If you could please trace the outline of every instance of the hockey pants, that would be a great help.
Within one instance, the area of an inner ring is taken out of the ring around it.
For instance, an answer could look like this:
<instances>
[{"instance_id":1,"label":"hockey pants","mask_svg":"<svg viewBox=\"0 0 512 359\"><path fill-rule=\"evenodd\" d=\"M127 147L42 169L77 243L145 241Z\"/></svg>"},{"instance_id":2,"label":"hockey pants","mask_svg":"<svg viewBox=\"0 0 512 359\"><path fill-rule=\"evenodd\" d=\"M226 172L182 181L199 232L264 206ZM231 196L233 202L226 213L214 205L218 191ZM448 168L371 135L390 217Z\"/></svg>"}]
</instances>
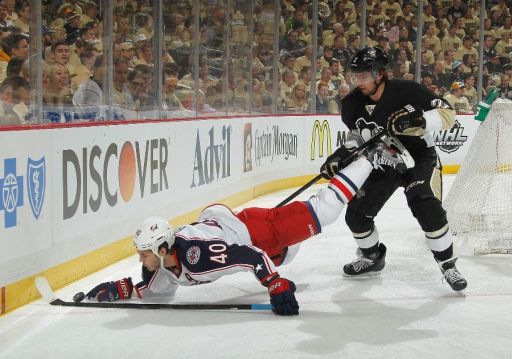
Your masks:
<instances>
[{"instance_id":1,"label":"hockey pants","mask_svg":"<svg viewBox=\"0 0 512 359\"><path fill-rule=\"evenodd\" d=\"M375 169L361 188L356 196L347 207L345 221L353 233L359 248L370 248L378 242L378 237L374 222L374 218L398 187L403 187L409 208L424 232L431 250L442 251L451 245L452 239L448 232L448 223L446 213L442 206L441 200L442 196L440 165L437 165L437 155L433 153L423 160L416 160L415 168L409 169L405 174L401 174L387 167L385 171Z\"/></svg>"},{"instance_id":2,"label":"hockey pants","mask_svg":"<svg viewBox=\"0 0 512 359\"><path fill-rule=\"evenodd\" d=\"M344 169L330 181L329 185L321 189L307 201L296 201L279 208L247 208L236 215L247 227L253 244L266 252L276 265L282 264L287 254L289 248L321 232L322 227L333 223L339 216L344 208L344 204L351 200L359 188L364 182L372 170L370 163L365 159L358 159Z\"/></svg>"}]
</instances>

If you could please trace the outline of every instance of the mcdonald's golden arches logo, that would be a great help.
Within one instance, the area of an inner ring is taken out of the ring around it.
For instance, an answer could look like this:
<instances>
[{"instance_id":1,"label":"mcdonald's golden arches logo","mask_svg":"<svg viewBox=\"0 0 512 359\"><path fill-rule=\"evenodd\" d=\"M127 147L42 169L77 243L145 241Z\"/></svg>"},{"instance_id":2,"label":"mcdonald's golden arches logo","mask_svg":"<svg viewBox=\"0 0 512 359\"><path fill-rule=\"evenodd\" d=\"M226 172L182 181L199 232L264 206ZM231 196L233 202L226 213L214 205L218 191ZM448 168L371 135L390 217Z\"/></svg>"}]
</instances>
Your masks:
<instances>
[{"instance_id":1,"label":"mcdonald's golden arches logo","mask_svg":"<svg viewBox=\"0 0 512 359\"><path fill-rule=\"evenodd\" d=\"M331 133L329 123L326 119L322 123L318 120L315 120L312 131L311 140L311 160L315 160L317 138L318 140L318 157L324 157L324 148L327 152L325 157L329 156L332 152L331 137Z\"/></svg>"}]
</instances>

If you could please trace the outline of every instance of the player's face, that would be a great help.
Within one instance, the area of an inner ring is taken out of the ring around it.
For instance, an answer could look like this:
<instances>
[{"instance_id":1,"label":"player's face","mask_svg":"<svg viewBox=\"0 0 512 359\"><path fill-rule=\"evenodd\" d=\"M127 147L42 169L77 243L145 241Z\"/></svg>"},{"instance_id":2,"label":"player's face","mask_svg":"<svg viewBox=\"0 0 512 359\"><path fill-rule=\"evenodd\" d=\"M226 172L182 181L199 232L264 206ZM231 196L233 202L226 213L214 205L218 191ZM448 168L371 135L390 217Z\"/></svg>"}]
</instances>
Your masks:
<instances>
[{"instance_id":1,"label":"player's face","mask_svg":"<svg viewBox=\"0 0 512 359\"><path fill-rule=\"evenodd\" d=\"M353 74L354 78L354 82L364 95L370 95L374 94L377 86L377 83L375 78L371 72L363 72L359 73L355 73Z\"/></svg>"},{"instance_id":2,"label":"player's face","mask_svg":"<svg viewBox=\"0 0 512 359\"><path fill-rule=\"evenodd\" d=\"M142 264L145 267L150 271L154 271L160 267L160 259L150 250L146 250L144 251L138 251L139 256L139 260Z\"/></svg>"}]
</instances>

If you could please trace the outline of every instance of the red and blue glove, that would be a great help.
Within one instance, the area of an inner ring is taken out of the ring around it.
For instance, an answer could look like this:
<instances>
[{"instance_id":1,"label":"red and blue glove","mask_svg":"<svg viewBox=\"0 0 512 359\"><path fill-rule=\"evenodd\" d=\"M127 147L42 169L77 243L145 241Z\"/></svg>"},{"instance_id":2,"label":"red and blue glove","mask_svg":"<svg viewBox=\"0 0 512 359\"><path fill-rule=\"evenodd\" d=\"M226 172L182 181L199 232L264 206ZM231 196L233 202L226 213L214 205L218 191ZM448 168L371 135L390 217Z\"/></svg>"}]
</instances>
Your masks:
<instances>
[{"instance_id":1,"label":"red and blue glove","mask_svg":"<svg viewBox=\"0 0 512 359\"><path fill-rule=\"evenodd\" d=\"M274 279L269 283L268 288L271 303L273 312L278 315L299 315L299 306L294 294L296 287L293 281L277 277L279 278Z\"/></svg>"},{"instance_id":2,"label":"red and blue glove","mask_svg":"<svg viewBox=\"0 0 512 359\"><path fill-rule=\"evenodd\" d=\"M107 301L112 302L119 300L131 298L134 286L133 286L131 277L130 277L115 281L107 282L99 284L86 294L87 299L95 299L99 302Z\"/></svg>"}]
</instances>

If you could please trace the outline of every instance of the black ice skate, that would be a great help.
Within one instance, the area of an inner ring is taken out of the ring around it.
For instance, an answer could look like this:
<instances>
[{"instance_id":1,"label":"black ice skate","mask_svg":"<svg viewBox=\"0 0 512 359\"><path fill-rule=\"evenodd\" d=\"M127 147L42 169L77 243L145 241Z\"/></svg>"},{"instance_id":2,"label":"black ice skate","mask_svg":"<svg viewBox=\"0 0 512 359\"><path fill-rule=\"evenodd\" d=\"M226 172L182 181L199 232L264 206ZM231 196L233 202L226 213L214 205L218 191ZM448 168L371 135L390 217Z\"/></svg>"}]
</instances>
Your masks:
<instances>
[{"instance_id":1,"label":"black ice skate","mask_svg":"<svg viewBox=\"0 0 512 359\"><path fill-rule=\"evenodd\" d=\"M382 166L387 166L392 168L401 173L405 173L410 168L414 167L415 163L413 158L399 140L391 136L384 136L381 140L370 146L368 148L364 153L368 160L372 164L375 169L383 169Z\"/></svg>"},{"instance_id":2,"label":"black ice skate","mask_svg":"<svg viewBox=\"0 0 512 359\"><path fill-rule=\"evenodd\" d=\"M449 259L438 263L443 274L443 276L446 281L454 291L460 291L464 290L467 286L467 282L462 276L456 267L455 264L458 258L459 257L453 257Z\"/></svg>"},{"instance_id":3,"label":"black ice skate","mask_svg":"<svg viewBox=\"0 0 512 359\"><path fill-rule=\"evenodd\" d=\"M385 265L386 248L384 244L380 243L376 257L377 258L372 259L364 256L359 248L357 251L359 258L358 258L343 267L343 271L342 275L348 277L363 277L368 276L379 275Z\"/></svg>"}]
</instances>

